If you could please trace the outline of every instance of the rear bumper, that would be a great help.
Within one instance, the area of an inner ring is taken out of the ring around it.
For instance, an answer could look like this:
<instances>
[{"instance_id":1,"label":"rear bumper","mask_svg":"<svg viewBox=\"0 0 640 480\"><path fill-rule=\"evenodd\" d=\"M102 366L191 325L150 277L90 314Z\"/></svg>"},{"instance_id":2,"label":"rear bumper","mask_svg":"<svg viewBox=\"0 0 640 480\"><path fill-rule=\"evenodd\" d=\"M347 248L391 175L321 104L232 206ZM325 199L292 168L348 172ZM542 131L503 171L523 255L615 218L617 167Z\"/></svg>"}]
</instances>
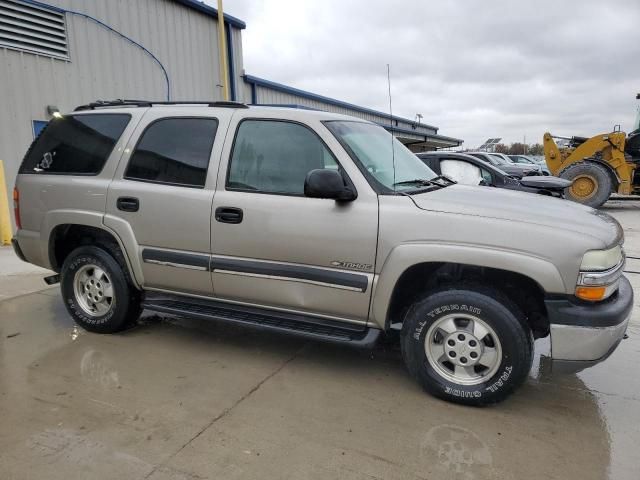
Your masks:
<instances>
[{"instance_id":1,"label":"rear bumper","mask_svg":"<svg viewBox=\"0 0 640 480\"><path fill-rule=\"evenodd\" d=\"M41 249L42 242L40 240L40 236L39 232L35 232L22 229L19 229L12 240L12 245L17 256L24 261L45 268L50 269L51 267L48 263L48 257L44 255Z\"/></svg>"},{"instance_id":2,"label":"rear bumper","mask_svg":"<svg viewBox=\"0 0 640 480\"><path fill-rule=\"evenodd\" d=\"M27 260L22 251L18 242L16 238L12 238L11 243L15 253L17 257L21 260L25 262L27 262Z\"/></svg>"},{"instance_id":3,"label":"rear bumper","mask_svg":"<svg viewBox=\"0 0 640 480\"><path fill-rule=\"evenodd\" d=\"M625 335L633 306L633 290L630 283L625 277L621 277L619 289L614 298L601 304L574 303L571 299L553 300L546 300L546 304L550 322L551 340L551 356L553 360L553 367L555 371L578 371L605 360L616 348Z\"/></svg>"}]
</instances>

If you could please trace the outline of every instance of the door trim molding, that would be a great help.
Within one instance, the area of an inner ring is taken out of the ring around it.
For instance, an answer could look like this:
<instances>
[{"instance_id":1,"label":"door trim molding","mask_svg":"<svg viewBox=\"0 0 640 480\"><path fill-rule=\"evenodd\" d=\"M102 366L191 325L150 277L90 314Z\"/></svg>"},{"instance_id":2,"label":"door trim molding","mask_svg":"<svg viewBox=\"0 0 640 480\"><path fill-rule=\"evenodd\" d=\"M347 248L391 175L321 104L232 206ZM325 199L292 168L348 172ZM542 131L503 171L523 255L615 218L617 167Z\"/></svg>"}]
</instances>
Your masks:
<instances>
[{"instance_id":1,"label":"door trim molding","mask_svg":"<svg viewBox=\"0 0 640 480\"><path fill-rule=\"evenodd\" d=\"M366 292L369 282L368 276L361 274L344 272L314 267L295 265L273 262L212 257L210 265L211 271L218 271L222 273L234 273L287 280L302 281L329 286L337 286L362 292Z\"/></svg>"},{"instance_id":2,"label":"door trim molding","mask_svg":"<svg viewBox=\"0 0 640 480\"><path fill-rule=\"evenodd\" d=\"M369 285L369 277L363 274L340 271L300 265L296 265L274 262L218 257L200 253L174 251L150 248L143 248L142 253L143 262L159 265L203 271L208 271L226 274L243 275L281 280L297 281L330 287L346 289L361 292L366 292Z\"/></svg>"},{"instance_id":3,"label":"door trim molding","mask_svg":"<svg viewBox=\"0 0 640 480\"><path fill-rule=\"evenodd\" d=\"M148 248L144 248L142 252L142 258L144 262L159 265L203 271L210 271L209 267L210 255L206 254L189 253Z\"/></svg>"}]
</instances>

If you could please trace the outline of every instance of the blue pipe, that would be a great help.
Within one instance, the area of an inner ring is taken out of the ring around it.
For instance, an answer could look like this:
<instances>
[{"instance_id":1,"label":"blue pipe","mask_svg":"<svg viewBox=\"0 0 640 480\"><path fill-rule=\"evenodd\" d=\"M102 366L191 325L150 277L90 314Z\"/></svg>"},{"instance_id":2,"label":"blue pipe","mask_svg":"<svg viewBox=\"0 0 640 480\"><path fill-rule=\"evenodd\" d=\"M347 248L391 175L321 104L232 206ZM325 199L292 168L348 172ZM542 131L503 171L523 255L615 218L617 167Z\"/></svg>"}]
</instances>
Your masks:
<instances>
[{"instance_id":1,"label":"blue pipe","mask_svg":"<svg viewBox=\"0 0 640 480\"><path fill-rule=\"evenodd\" d=\"M36 6L63 13L80 16L96 23L100 26L128 41L142 50L154 60L160 67L165 78L167 91L167 101L171 101L171 87L168 74L164 66L154 54L141 44L131 38L116 30L110 26L96 18L84 13L71 10L68 10L43 3L36 0L23 0L23 2Z\"/></svg>"}]
</instances>

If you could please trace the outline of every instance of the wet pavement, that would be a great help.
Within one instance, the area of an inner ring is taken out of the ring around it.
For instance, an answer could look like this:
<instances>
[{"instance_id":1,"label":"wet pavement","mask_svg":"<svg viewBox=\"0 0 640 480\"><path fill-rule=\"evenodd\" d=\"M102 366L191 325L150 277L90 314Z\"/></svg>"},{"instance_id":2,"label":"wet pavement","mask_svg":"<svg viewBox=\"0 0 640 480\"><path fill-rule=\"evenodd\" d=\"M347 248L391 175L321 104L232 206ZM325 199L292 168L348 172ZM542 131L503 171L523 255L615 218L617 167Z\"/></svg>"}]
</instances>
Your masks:
<instances>
[{"instance_id":1,"label":"wet pavement","mask_svg":"<svg viewBox=\"0 0 640 480\"><path fill-rule=\"evenodd\" d=\"M640 360L640 274L628 274L638 295L628 337L606 362L576 375L552 376L535 367L527 383L504 404L478 409L449 404L424 394L405 371L397 348L379 347L370 353L212 323L146 315L137 327L117 335L95 335L79 329L69 320L56 287L0 301L0 479L234 479L238 478L345 479L483 479L487 478L640 479L640 376L636 373ZM640 202L615 201L605 208L625 226L627 255L640 257ZM629 260L628 270L640 271L640 260ZM548 348L544 341L537 345L538 352Z\"/></svg>"}]
</instances>

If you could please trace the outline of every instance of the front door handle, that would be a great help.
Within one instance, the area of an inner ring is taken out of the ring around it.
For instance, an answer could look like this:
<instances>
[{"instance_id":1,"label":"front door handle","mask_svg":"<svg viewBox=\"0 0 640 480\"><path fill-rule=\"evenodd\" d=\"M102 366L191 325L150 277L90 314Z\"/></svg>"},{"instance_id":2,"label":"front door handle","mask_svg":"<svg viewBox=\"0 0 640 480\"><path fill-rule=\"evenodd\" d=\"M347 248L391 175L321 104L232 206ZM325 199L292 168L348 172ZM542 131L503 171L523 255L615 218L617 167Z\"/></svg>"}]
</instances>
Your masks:
<instances>
[{"instance_id":1,"label":"front door handle","mask_svg":"<svg viewBox=\"0 0 640 480\"><path fill-rule=\"evenodd\" d=\"M223 223L238 224L242 222L243 218L243 213L242 209L234 207L218 207L215 211L215 217L216 221Z\"/></svg>"},{"instance_id":2,"label":"front door handle","mask_svg":"<svg viewBox=\"0 0 640 480\"><path fill-rule=\"evenodd\" d=\"M117 200L117 208L122 211L129 212L137 212L139 209L139 199L132 197L119 197Z\"/></svg>"}]
</instances>

